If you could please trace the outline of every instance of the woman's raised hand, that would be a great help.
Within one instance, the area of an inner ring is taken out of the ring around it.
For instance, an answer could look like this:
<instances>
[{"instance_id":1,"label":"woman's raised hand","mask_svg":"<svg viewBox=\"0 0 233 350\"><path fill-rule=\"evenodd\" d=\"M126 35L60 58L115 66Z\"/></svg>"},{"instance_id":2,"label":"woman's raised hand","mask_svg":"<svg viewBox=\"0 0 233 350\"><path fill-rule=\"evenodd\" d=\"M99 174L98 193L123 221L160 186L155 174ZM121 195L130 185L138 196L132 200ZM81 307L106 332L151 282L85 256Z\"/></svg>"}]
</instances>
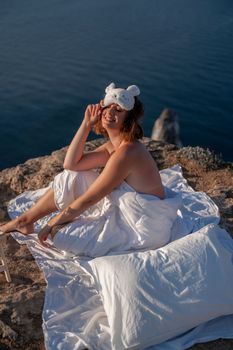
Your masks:
<instances>
[{"instance_id":1,"label":"woman's raised hand","mask_svg":"<svg viewBox=\"0 0 233 350\"><path fill-rule=\"evenodd\" d=\"M86 109L84 119L86 123L87 126L91 128L98 122L102 112L103 107L102 105L102 101L99 102L101 103L96 104L88 105Z\"/></svg>"}]
</instances>

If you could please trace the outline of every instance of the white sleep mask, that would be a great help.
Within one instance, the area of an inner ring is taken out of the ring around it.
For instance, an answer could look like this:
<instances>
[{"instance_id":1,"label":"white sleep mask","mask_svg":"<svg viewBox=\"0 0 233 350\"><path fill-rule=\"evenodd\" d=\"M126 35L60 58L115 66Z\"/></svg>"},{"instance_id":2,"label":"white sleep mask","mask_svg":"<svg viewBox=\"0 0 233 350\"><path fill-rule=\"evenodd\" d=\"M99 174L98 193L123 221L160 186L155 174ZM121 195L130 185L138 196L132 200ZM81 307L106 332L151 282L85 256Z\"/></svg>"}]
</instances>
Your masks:
<instances>
[{"instance_id":1,"label":"white sleep mask","mask_svg":"<svg viewBox=\"0 0 233 350\"><path fill-rule=\"evenodd\" d=\"M122 108L128 111L133 109L135 101L134 97L139 95L140 94L140 90L139 89L136 85L132 85L130 86L126 89L119 88L115 88L115 85L116 84L112 83L108 86L107 86L105 90L106 94L104 98L103 105L103 107L109 106L110 104L115 103L119 105Z\"/></svg>"}]
</instances>

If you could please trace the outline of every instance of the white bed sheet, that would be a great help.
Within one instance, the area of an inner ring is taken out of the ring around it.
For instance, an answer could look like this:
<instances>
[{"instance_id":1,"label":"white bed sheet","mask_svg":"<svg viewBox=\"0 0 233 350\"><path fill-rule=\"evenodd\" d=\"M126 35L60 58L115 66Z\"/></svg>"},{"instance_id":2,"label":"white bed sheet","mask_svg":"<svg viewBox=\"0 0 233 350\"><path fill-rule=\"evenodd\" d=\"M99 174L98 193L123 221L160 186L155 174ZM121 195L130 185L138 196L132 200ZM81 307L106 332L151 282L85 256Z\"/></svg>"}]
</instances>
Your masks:
<instances>
[{"instance_id":1,"label":"white bed sheet","mask_svg":"<svg viewBox=\"0 0 233 350\"><path fill-rule=\"evenodd\" d=\"M79 258L69 257L54 249L47 249L38 244L36 233L27 237L15 232L11 235L21 244L27 244L38 265L43 271L47 284L43 314L43 326L46 350L51 350L95 349L110 350L111 346L108 321L99 295L91 286L90 277L82 266L83 262L89 260L85 257ZM160 171L162 179L164 185L177 192L182 192L183 206L178 212L178 216L172 228L172 241L196 231L210 223L219 224L219 210L212 200L204 192L196 192L189 186L182 174L182 169L178 164L171 168ZM186 349L196 343L208 341L220 338L233 338L233 315L218 318L200 325L181 335L148 349L155 350ZM9 203L8 212L11 218L14 218L31 206L33 202L48 189L44 188L36 191L27 191L22 194L16 204L14 200ZM52 216L48 216L36 223L35 232Z\"/></svg>"}]
</instances>

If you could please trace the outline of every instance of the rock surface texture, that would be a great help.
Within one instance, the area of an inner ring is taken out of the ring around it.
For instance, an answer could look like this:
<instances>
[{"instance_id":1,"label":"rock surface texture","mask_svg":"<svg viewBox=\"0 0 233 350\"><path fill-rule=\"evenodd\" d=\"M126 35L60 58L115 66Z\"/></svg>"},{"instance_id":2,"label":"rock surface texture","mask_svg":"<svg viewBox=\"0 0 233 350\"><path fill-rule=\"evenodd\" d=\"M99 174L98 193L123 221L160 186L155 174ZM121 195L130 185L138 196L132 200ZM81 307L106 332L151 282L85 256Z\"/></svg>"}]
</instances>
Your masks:
<instances>
[{"instance_id":1,"label":"rock surface texture","mask_svg":"<svg viewBox=\"0 0 233 350\"><path fill-rule=\"evenodd\" d=\"M9 234L4 248L10 271L12 282L7 284L4 274L0 272L0 350L7 350L21 349L28 350L44 350L44 344L41 318L46 284L42 273L37 266L33 258L25 245L19 245ZM224 228L233 236L233 164L223 162L212 153L199 147L189 147L179 148L174 145L145 138L143 141L155 160L160 170L179 163L188 182L195 190L206 192L220 208L221 218L220 226ZM13 168L6 169L0 172L0 191L1 195L0 208L0 223L5 222L9 220L6 209L8 201L24 191L37 189L47 186L56 174L63 170L62 166L67 148L63 148L47 156L31 159ZM228 350L233 349L233 340L220 340L194 345L191 350L208 349ZM103 143L105 139L99 139L86 143L86 150L91 150Z\"/></svg>"}]
</instances>

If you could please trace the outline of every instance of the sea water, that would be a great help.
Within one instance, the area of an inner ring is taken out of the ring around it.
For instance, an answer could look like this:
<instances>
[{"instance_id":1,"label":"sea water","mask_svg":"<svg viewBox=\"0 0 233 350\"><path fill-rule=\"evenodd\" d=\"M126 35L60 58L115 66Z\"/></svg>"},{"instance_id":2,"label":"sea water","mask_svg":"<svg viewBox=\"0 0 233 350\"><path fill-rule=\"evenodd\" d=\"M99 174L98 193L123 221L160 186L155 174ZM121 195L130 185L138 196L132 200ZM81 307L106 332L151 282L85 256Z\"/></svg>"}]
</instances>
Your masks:
<instances>
[{"instance_id":1,"label":"sea water","mask_svg":"<svg viewBox=\"0 0 233 350\"><path fill-rule=\"evenodd\" d=\"M120 87L136 84L142 89L140 97L145 106L145 115L143 125L146 136L150 136L154 121L166 107L172 108L178 113L181 132L181 140L184 146L197 145L210 148L228 161L233 161L233 142L232 138L233 114L233 0L120 0L116 1L106 0L72 0L68 1L60 0L14 0L10 1L1 0L0 8L0 168L12 167L30 158L48 154L70 143L83 118L86 106L99 101L103 96L105 87L113 81ZM90 138L96 137L91 133Z\"/></svg>"}]
</instances>

